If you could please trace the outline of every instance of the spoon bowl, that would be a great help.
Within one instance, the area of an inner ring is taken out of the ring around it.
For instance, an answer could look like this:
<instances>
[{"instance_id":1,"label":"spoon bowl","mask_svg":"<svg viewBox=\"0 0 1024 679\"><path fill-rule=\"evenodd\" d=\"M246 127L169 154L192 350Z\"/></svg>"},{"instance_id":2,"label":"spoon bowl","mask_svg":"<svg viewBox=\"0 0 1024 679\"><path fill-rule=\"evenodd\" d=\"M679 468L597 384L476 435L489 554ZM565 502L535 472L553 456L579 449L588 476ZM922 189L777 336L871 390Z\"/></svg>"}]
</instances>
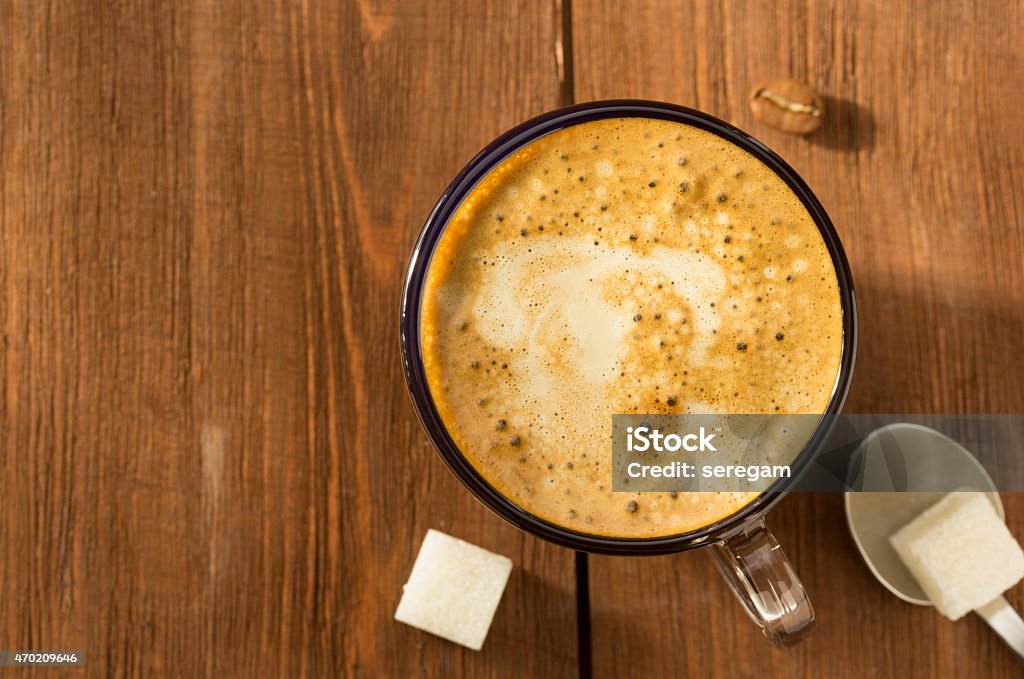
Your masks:
<instances>
[{"instance_id":1,"label":"spoon bowl","mask_svg":"<svg viewBox=\"0 0 1024 679\"><path fill-rule=\"evenodd\" d=\"M1005 516L999 494L989 475L973 455L957 442L934 430L917 424L899 423L881 427L863 440L854 459L860 462L864 488L871 488L873 492L846 492L844 502L848 526L857 549L876 578L892 593L903 600L920 605L933 605L889 542L889 537L949 492L960 491L984 492L1001 518ZM897 493L891 478L895 475L906 479L906 491ZM900 469L898 474L893 473L894 467ZM894 451L900 458L894 461ZM913 488L929 489L917 491Z\"/></svg>"},{"instance_id":2,"label":"spoon bowl","mask_svg":"<svg viewBox=\"0 0 1024 679\"><path fill-rule=\"evenodd\" d=\"M878 429L862 441L853 458L857 466L858 486L870 492L845 492L844 503L848 526L855 545L876 579L898 598L913 604L929 606L933 604L890 544L889 537L949 492L983 492L990 501L1001 519L1006 517L996 486L984 468L971 453L954 440L937 431L917 424L895 423ZM975 611L1003 638L1020 659L1024 661L1024 622L1002 595Z\"/></svg>"}]
</instances>

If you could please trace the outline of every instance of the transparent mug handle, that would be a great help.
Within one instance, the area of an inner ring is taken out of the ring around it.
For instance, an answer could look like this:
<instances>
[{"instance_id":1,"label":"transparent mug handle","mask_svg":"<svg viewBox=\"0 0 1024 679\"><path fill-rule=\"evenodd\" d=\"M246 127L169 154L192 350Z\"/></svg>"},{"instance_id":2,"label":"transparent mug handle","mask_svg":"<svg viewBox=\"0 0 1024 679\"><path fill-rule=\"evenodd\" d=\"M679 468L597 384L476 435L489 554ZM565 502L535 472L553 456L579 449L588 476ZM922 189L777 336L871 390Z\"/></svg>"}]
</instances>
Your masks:
<instances>
[{"instance_id":1,"label":"transparent mug handle","mask_svg":"<svg viewBox=\"0 0 1024 679\"><path fill-rule=\"evenodd\" d=\"M765 524L763 518L759 517L748 521L713 545L709 551L716 565L750 616L770 641L778 647L790 646L805 638L815 627L814 612L807 594L787 558Z\"/></svg>"}]
</instances>

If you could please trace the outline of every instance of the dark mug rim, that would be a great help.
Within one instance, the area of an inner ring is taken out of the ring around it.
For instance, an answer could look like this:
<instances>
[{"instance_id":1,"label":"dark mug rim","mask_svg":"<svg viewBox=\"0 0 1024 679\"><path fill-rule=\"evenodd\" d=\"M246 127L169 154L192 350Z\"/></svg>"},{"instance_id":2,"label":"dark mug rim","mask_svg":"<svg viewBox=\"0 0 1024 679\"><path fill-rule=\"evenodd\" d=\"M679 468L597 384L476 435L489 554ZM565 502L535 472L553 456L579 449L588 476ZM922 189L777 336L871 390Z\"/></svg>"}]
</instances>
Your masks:
<instances>
[{"instance_id":1,"label":"dark mug rim","mask_svg":"<svg viewBox=\"0 0 1024 679\"><path fill-rule=\"evenodd\" d=\"M419 328L423 285L433 252L450 218L479 181L510 154L544 135L573 125L599 119L623 117L655 118L683 123L708 131L746 150L780 176L795 193L816 224L829 250L836 274L841 301L843 338L840 366L825 415L839 413L845 400L852 380L857 340L856 306L851 271L838 235L819 200L794 170L768 147L743 131L708 114L671 103L642 100L607 100L584 103L550 111L527 121L502 134L480 151L460 172L441 195L427 219L413 249L407 269L401 302L400 339L404 371L413 403L424 431L442 460L478 500L509 523L529 533L566 547L587 552L626 555L665 554L694 548L717 541L751 519L765 514L806 471L817 448L827 438L833 418L825 417L792 464L792 479L781 479L740 510L702 528L678 534L648 538L607 537L573 530L535 516L500 493L471 465L453 441L441 419L429 389L423 365Z\"/></svg>"}]
</instances>

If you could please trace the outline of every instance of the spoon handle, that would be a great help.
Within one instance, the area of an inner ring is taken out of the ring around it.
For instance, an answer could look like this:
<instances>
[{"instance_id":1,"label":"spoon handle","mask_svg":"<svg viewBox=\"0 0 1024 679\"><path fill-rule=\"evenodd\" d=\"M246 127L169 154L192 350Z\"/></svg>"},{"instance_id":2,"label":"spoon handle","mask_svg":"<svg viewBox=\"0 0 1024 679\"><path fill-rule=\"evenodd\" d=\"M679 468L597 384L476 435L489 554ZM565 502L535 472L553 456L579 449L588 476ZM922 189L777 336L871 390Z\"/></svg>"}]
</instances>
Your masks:
<instances>
[{"instance_id":1,"label":"spoon handle","mask_svg":"<svg viewBox=\"0 0 1024 679\"><path fill-rule=\"evenodd\" d=\"M975 610L988 624L1007 644L1016 654L1020 660L1024 661L1024 621L1003 596L999 596L991 602Z\"/></svg>"}]
</instances>

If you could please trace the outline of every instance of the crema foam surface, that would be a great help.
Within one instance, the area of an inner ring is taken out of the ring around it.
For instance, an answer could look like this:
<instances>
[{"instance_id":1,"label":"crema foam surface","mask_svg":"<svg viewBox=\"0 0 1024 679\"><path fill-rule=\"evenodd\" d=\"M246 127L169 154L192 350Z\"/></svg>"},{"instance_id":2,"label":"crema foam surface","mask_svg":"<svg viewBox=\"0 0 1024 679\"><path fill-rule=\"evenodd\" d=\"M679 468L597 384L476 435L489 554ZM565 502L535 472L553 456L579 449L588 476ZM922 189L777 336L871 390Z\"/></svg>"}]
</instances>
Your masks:
<instances>
[{"instance_id":1,"label":"crema foam surface","mask_svg":"<svg viewBox=\"0 0 1024 679\"><path fill-rule=\"evenodd\" d=\"M428 386L448 431L471 464L500 492L530 513L576 531L615 537L653 537L692 531L732 514L757 497L754 493L612 493L611 418L612 413L824 413L836 382L842 350L841 306L836 276L828 250L812 218L786 183L752 155L715 135L685 124L649 118L614 118L573 125L532 142L494 168L463 202L443 233L428 270L421 313L421 335Z\"/></svg>"}]
</instances>

